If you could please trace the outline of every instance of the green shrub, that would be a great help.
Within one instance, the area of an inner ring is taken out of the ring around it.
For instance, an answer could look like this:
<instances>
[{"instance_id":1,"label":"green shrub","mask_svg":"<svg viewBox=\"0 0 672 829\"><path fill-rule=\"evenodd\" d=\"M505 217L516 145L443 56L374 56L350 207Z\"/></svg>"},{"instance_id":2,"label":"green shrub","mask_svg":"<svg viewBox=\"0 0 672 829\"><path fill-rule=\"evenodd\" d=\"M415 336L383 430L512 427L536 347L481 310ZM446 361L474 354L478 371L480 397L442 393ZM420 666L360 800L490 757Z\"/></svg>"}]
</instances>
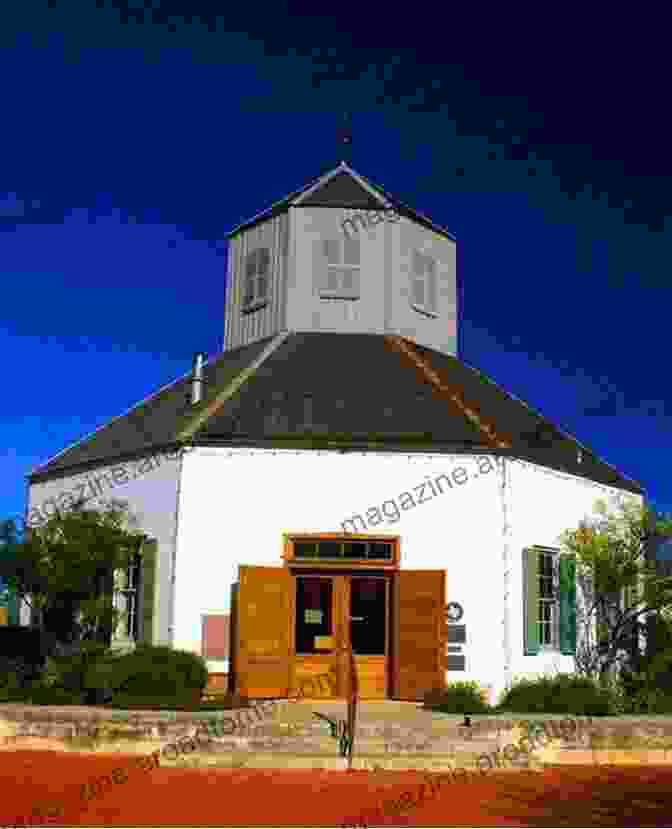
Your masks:
<instances>
[{"instance_id":1,"label":"green shrub","mask_svg":"<svg viewBox=\"0 0 672 829\"><path fill-rule=\"evenodd\" d=\"M661 688L656 685L654 678L644 673L634 673L627 671L622 671L616 684L616 692L618 696L619 712L628 715L651 714L672 714L672 692L668 689Z\"/></svg>"},{"instance_id":2,"label":"green shrub","mask_svg":"<svg viewBox=\"0 0 672 829\"><path fill-rule=\"evenodd\" d=\"M113 693L112 705L119 703L125 698L173 700L177 702L185 699L194 700L199 699L208 677L207 667L202 657L187 651L176 650L170 647L141 645L131 652L117 655L109 655L91 668L86 679L87 688L108 687Z\"/></svg>"},{"instance_id":3,"label":"green shrub","mask_svg":"<svg viewBox=\"0 0 672 829\"><path fill-rule=\"evenodd\" d=\"M425 705L430 708L444 713L469 714L484 714L492 712L490 706L483 701L478 683L474 681L455 681L447 684L446 688L429 692L425 697Z\"/></svg>"},{"instance_id":4,"label":"green shrub","mask_svg":"<svg viewBox=\"0 0 672 829\"><path fill-rule=\"evenodd\" d=\"M19 671L7 669L7 662L3 666L3 671L0 675L0 703L5 702L16 702L23 701L25 697L24 681Z\"/></svg>"},{"instance_id":5,"label":"green shrub","mask_svg":"<svg viewBox=\"0 0 672 829\"><path fill-rule=\"evenodd\" d=\"M606 715L617 713L617 705L612 692L607 688L601 687L594 681L587 677L570 674L559 674L535 679L521 678L505 691L497 706L497 710L524 713L559 713L592 716Z\"/></svg>"},{"instance_id":6,"label":"green shrub","mask_svg":"<svg viewBox=\"0 0 672 829\"><path fill-rule=\"evenodd\" d=\"M56 686L46 686L41 681L37 681L24 691L25 700L28 704L35 705L57 706L68 705L82 705L84 702L83 694L79 692L70 690Z\"/></svg>"},{"instance_id":7,"label":"green shrub","mask_svg":"<svg viewBox=\"0 0 672 829\"><path fill-rule=\"evenodd\" d=\"M20 688L31 680L38 677L40 673L39 667L33 663L27 662L20 656L0 656L0 687L5 687L9 681L9 677L13 675L12 683L17 683Z\"/></svg>"},{"instance_id":8,"label":"green shrub","mask_svg":"<svg viewBox=\"0 0 672 829\"><path fill-rule=\"evenodd\" d=\"M83 642L76 653L68 655L54 655L48 659L44 675L44 684L49 687L58 688L65 691L74 696L83 694L87 687L86 680L92 667L106 658L110 650L106 645L96 642Z\"/></svg>"}]
</instances>

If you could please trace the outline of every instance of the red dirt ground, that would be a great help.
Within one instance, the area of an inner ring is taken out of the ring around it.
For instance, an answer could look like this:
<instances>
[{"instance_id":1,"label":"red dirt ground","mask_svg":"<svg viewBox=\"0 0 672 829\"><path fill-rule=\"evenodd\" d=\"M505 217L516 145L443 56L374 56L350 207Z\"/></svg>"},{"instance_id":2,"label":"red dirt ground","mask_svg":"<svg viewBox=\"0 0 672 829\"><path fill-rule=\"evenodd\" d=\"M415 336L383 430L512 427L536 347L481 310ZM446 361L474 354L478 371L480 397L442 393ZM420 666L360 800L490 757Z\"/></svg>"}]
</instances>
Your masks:
<instances>
[{"instance_id":1,"label":"red dirt ground","mask_svg":"<svg viewBox=\"0 0 672 829\"><path fill-rule=\"evenodd\" d=\"M146 771L137 767L137 757L126 755L89 755L26 750L0 752L0 827L17 825L144 827L318 827L341 826L348 817L396 799L406 791L415 796L424 780L421 771L353 771L159 768ZM374 821L375 826L471 827L478 826L672 826L672 767L637 766L626 768L594 767L551 768L542 773L495 771L471 774L466 782L444 782L434 795L428 792L423 803ZM115 767L128 769L128 782L118 784L88 803L80 800L80 788L89 778L109 774ZM52 818L30 817L31 810L41 807L47 813L52 805Z\"/></svg>"}]
</instances>

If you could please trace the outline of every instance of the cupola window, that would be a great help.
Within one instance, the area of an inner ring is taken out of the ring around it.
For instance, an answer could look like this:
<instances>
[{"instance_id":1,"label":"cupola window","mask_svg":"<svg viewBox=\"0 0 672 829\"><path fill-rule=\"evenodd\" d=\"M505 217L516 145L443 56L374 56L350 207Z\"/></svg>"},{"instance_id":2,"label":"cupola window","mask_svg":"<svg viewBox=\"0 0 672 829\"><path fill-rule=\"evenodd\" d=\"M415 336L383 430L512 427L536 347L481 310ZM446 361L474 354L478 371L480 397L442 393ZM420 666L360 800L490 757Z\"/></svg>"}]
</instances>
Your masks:
<instances>
[{"instance_id":1,"label":"cupola window","mask_svg":"<svg viewBox=\"0 0 672 829\"><path fill-rule=\"evenodd\" d=\"M411 304L418 311L437 316L437 291L436 260L414 249L412 257L411 292Z\"/></svg>"},{"instance_id":2,"label":"cupola window","mask_svg":"<svg viewBox=\"0 0 672 829\"><path fill-rule=\"evenodd\" d=\"M268 300L270 262L270 253L268 248L258 248L247 255L245 266L245 292L243 306L243 310L253 310L263 304Z\"/></svg>"},{"instance_id":3,"label":"cupola window","mask_svg":"<svg viewBox=\"0 0 672 829\"><path fill-rule=\"evenodd\" d=\"M359 299L360 293L360 244L358 239L343 238L323 240L323 253L326 264L323 284L320 291L320 296L325 298L346 299Z\"/></svg>"}]
</instances>

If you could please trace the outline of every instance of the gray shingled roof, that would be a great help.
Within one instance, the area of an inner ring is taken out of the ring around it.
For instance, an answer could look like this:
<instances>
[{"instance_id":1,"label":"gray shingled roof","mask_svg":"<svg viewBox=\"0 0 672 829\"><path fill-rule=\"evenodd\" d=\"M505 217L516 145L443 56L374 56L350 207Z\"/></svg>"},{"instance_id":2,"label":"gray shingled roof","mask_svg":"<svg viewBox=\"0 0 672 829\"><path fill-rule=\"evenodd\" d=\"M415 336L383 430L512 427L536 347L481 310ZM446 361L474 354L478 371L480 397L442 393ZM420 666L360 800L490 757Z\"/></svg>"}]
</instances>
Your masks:
<instances>
[{"instance_id":1,"label":"gray shingled roof","mask_svg":"<svg viewBox=\"0 0 672 829\"><path fill-rule=\"evenodd\" d=\"M120 416L115 418L92 433L64 450L43 466L39 467L29 476L29 480L83 465L109 463L112 459L139 456L149 452L176 445L176 435L182 426L193 419L194 409L188 402L191 373L161 388ZM231 382L262 352L265 346L272 338L263 340L222 354L204 366L204 377L207 389L213 389Z\"/></svg>"},{"instance_id":2,"label":"gray shingled roof","mask_svg":"<svg viewBox=\"0 0 672 829\"><path fill-rule=\"evenodd\" d=\"M625 477L553 423L463 361L400 338L372 334L287 333L223 353L204 365L205 388L202 402L192 407L187 400L191 379L188 375L165 387L33 472L28 480L35 481L83 468L178 446L186 441L195 445L258 446L456 453L486 452L517 457L642 495L641 485Z\"/></svg>"}]
</instances>

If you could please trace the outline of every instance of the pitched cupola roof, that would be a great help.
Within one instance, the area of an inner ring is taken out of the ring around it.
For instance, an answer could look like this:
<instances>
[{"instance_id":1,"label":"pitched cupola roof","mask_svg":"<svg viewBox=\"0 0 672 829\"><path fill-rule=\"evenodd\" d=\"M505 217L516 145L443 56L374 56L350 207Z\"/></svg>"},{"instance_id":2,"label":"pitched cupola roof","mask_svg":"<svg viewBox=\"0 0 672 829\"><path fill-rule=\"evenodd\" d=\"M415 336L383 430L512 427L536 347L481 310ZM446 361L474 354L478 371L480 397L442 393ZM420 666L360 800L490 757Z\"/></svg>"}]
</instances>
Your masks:
<instances>
[{"instance_id":1,"label":"pitched cupola roof","mask_svg":"<svg viewBox=\"0 0 672 829\"><path fill-rule=\"evenodd\" d=\"M379 186L359 174L343 160L339 165L313 180L300 189L290 194L247 221L237 226L227 234L226 238L230 239L237 234L288 210L293 207L315 207L348 208L366 210L378 210L393 209L400 215L404 216L446 238L456 242L456 237L446 229L440 226Z\"/></svg>"}]
</instances>

